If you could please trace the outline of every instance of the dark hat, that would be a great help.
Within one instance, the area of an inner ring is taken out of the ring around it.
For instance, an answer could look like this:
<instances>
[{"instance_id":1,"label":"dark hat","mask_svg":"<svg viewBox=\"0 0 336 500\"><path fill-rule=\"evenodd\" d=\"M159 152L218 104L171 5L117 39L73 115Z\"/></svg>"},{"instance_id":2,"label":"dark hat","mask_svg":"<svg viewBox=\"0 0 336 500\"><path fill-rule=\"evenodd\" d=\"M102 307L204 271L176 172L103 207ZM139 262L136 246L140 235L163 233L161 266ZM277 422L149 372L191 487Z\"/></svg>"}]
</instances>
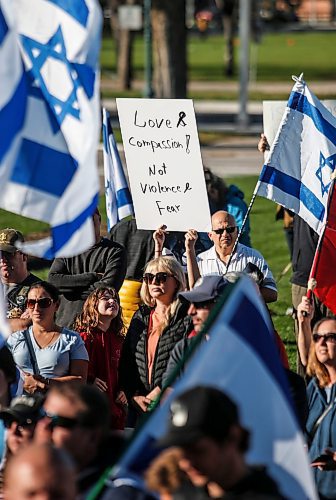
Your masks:
<instances>
[{"instance_id":1,"label":"dark hat","mask_svg":"<svg viewBox=\"0 0 336 500\"><path fill-rule=\"evenodd\" d=\"M222 276L218 276L208 275L200 278L195 284L194 288L189 291L179 293L178 296L183 298L192 303L203 302L214 300L223 293L224 289L229 282Z\"/></svg>"},{"instance_id":2,"label":"dark hat","mask_svg":"<svg viewBox=\"0 0 336 500\"><path fill-rule=\"evenodd\" d=\"M235 424L239 424L239 419L237 405L221 391L211 387L199 386L185 392L176 398L171 404L170 409L171 413L169 425L167 433L158 441L158 445L163 446L180 446L187 445L200 438L205 437L209 437L220 442L224 440L228 434L230 428Z\"/></svg>"},{"instance_id":3,"label":"dark hat","mask_svg":"<svg viewBox=\"0 0 336 500\"><path fill-rule=\"evenodd\" d=\"M24 242L24 238L21 232L11 228L7 228L0 231L0 251L6 252L14 254L18 249L15 245L16 242Z\"/></svg>"},{"instance_id":4,"label":"dark hat","mask_svg":"<svg viewBox=\"0 0 336 500\"><path fill-rule=\"evenodd\" d=\"M43 397L21 396L13 399L10 404L10 407L5 409L0 412L0 419L7 421L15 421L19 423L32 423L36 422L40 419L42 415L41 410L43 402Z\"/></svg>"}]
</instances>

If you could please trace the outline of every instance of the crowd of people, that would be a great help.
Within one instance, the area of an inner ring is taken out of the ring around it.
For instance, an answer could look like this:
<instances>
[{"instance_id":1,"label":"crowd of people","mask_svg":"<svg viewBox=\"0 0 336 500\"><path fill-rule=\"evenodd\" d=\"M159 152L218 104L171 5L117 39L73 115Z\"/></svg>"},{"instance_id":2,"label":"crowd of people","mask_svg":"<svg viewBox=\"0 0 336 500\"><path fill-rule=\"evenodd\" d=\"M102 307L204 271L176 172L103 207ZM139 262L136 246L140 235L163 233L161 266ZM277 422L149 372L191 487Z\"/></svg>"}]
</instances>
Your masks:
<instances>
[{"instance_id":1,"label":"crowd of people","mask_svg":"<svg viewBox=\"0 0 336 500\"><path fill-rule=\"evenodd\" d=\"M212 309L240 276L248 275L255 285L255 291L266 305L277 300L277 286L269 266L260 252L252 248L248 225L240 231L247 208L239 188L228 186L207 168L205 176L212 212L210 233L198 235L192 227L184 234L168 234L164 225L153 232L137 230L135 220L120 221L108 237L101 237L99 209L93 215L96 238L95 244L83 254L70 258L58 258L52 263L47 281L43 281L28 271L27 258L15 245L24 240L20 231L10 228L0 230L0 272L7 305L7 315L11 333L0 353L0 497L11 499L41 498L62 499L87 498L106 471L115 464L123 449L128 435L136 429L144 414L151 412L159 398L174 390L174 382L183 375L185 365L197 346L209 340L208 327ZM132 479L107 481L98 497L106 500L116 498L248 498L273 499L284 498L279 487L267 473L267 463L254 468L248 465L245 456L249 448L249 431L241 425L238 406L223 392L204 385L185 392L172 402L168 432L157 445L166 448L150 465L145 476L145 487ZM301 290L301 299L296 305L298 353L303 377L290 370L285 347L278 332L273 331L273 338L288 380L298 421L305 436L320 498L336 498L336 435L334 431L336 368L336 320L327 316L317 321L316 307ZM123 301L129 304L126 322L123 313ZM294 232L294 249L298 245Z\"/></svg>"}]
</instances>

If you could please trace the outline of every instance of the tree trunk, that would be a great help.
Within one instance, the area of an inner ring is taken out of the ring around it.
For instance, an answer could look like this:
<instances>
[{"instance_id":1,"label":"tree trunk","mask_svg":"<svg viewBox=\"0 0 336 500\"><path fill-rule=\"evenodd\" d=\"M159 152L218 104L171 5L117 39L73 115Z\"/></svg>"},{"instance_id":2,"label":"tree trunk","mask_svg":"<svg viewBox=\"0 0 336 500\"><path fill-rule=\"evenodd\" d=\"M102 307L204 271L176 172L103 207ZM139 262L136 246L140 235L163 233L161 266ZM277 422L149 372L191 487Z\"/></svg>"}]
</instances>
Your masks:
<instances>
[{"instance_id":1,"label":"tree trunk","mask_svg":"<svg viewBox=\"0 0 336 500\"><path fill-rule=\"evenodd\" d=\"M124 30L120 28L118 18L118 7L123 4L134 5L136 0L110 0L111 18L110 24L113 38L115 42L117 63L116 67L117 77L117 83L120 90L127 90L131 88L132 80L132 59L133 49L134 33L129 30Z\"/></svg>"},{"instance_id":2,"label":"tree trunk","mask_svg":"<svg viewBox=\"0 0 336 500\"><path fill-rule=\"evenodd\" d=\"M185 5L185 0L152 0L152 10L151 14L152 24L152 32L154 59L154 88L155 96L159 98L185 98L187 94L187 67L186 44Z\"/></svg>"}]
</instances>

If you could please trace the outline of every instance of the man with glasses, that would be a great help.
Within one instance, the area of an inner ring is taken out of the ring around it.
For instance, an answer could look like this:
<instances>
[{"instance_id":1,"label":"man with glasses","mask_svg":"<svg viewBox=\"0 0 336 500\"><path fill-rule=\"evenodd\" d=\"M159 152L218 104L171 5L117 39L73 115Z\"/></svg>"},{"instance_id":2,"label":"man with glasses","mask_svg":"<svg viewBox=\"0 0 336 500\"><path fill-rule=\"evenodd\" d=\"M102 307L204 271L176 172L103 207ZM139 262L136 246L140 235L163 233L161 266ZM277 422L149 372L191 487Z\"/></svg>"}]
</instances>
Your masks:
<instances>
[{"instance_id":1,"label":"man with glasses","mask_svg":"<svg viewBox=\"0 0 336 500\"><path fill-rule=\"evenodd\" d=\"M41 280L27 270L27 256L16 248L16 244L24 242L23 233L11 228L7 228L0 231L0 272L1 280L4 286L7 302L7 315L12 332L27 328L32 323L26 311L26 304L28 291L31 285Z\"/></svg>"},{"instance_id":2,"label":"man with glasses","mask_svg":"<svg viewBox=\"0 0 336 500\"><path fill-rule=\"evenodd\" d=\"M0 418L6 430L5 439L5 453L0 465L0 492L2 489L2 481L8 458L17 454L20 450L28 445L32 441L35 428L38 421L41 417L42 399L35 397L22 396L13 399L9 407L5 408L0 411Z\"/></svg>"},{"instance_id":3,"label":"man with glasses","mask_svg":"<svg viewBox=\"0 0 336 500\"><path fill-rule=\"evenodd\" d=\"M110 416L108 401L104 394L94 387L89 385L82 385L71 382L52 386L47 395L44 405L44 416L38 425L35 435L35 441L39 443L52 442L55 447L66 450L75 461L77 472L77 486L79 494L84 495L95 483L106 469L113 464L121 449L123 442L120 436L110 436L109 431Z\"/></svg>"},{"instance_id":4,"label":"man with glasses","mask_svg":"<svg viewBox=\"0 0 336 500\"><path fill-rule=\"evenodd\" d=\"M229 284L227 280L222 276L205 276L197 281L194 288L189 291L179 293L179 297L183 300L189 302L188 314L192 319L194 329L187 338L180 340L175 346L170 355L166 370L162 380L162 386L166 387L170 385L178 374L176 372L177 365L180 365L180 376L185 364L181 362L186 356L189 349L191 350L195 341L194 337L201 331L212 310Z\"/></svg>"},{"instance_id":5,"label":"man with glasses","mask_svg":"<svg viewBox=\"0 0 336 500\"><path fill-rule=\"evenodd\" d=\"M186 252L189 287L192 288L199 277L209 275L224 275L230 271L243 271L246 267L248 263L253 263L264 274L264 279L260 287L260 292L266 302L273 302L277 300L277 289L275 281L271 272L263 256L256 250L239 243L236 246L232 254L238 235L236 224L234 217L227 212L223 211L217 211L212 216L212 229L209 233L209 238L213 241L214 245L208 250L197 255L196 258L195 247L195 243L197 239L197 232L191 229L186 234Z\"/></svg>"}]
</instances>

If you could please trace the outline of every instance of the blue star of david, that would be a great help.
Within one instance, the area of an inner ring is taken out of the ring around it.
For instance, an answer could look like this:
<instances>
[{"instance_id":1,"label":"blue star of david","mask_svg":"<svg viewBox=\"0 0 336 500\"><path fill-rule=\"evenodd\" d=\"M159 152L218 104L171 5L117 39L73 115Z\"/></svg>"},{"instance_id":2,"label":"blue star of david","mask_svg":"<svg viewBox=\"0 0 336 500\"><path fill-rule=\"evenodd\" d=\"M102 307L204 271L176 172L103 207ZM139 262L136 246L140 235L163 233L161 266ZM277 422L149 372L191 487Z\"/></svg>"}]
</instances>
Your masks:
<instances>
[{"instance_id":1,"label":"blue star of david","mask_svg":"<svg viewBox=\"0 0 336 500\"><path fill-rule=\"evenodd\" d=\"M324 157L323 153L320 151L320 157L319 166L315 174L320 181L321 187L322 196L328 192L331 183L330 176L333 171L334 171L335 167L336 158L336 154L332 155L328 157ZM323 178L323 177L329 181L325 184Z\"/></svg>"},{"instance_id":2,"label":"blue star of david","mask_svg":"<svg viewBox=\"0 0 336 500\"><path fill-rule=\"evenodd\" d=\"M44 97L51 107L58 123L59 128L68 114L80 121L80 113L77 98L77 92L79 88L83 87L87 95L91 94L91 90L94 80L94 73L89 71L86 65L74 64L68 60L61 27L59 27L49 40L44 44L22 35L22 42L26 52L32 64L32 68L27 74L33 81L37 82ZM72 86L72 88L66 100L64 101L51 94L49 90L42 74L42 68L49 58L61 62L64 66ZM55 121L51 120L53 128L55 129ZM35 95L40 93L36 88ZM82 83L80 80L80 75L82 78Z\"/></svg>"},{"instance_id":3,"label":"blue star of david","mask_svg":"<svg viewBox=\"0 0 336 500\"><path fill-rule=\"evenodd\" d=\"M105 190L105 194L106 196L109 192L110 188L111 185L109 180L107 179L106 178Z\"/></svg>"}]
</instances>

